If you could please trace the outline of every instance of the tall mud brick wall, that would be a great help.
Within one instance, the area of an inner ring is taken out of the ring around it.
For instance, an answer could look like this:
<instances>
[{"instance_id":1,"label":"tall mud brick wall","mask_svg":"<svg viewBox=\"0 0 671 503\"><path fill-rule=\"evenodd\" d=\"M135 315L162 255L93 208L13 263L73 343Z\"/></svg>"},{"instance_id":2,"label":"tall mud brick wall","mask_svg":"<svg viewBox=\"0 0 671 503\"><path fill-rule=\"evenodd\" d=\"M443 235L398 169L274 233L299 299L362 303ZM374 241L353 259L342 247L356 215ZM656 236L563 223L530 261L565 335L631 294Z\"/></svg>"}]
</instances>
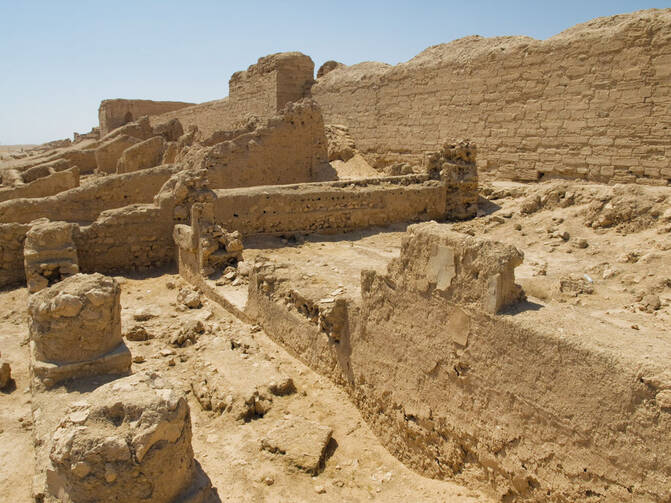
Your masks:
<instances>
[{"instance_id":1,"label":"tall mud brick wall","mask_svg":"<svg viewBox=\"0 0 671 503\"><path fill-rule=\"evenodd\" d=\"M298 52L275 53L258 59L256 64L249 66L247 70L234 73L229 81L229 96L221 100L208 102L171 112L152 118L152 125L175 118L179 119L185 129L195 124L206 137L218 130L235 129L250 115L262 118L269 118L281 111L287 103L297 101L308 96L314 75L314 64L310 57Z\"/></svg>"},{"instance_id":2,"label":"tall mud brick wall","mask_svg":"<svg viewBox=\"0 0 671 503\"><path fill-rule=\"evenodd\" d=\"M114 99L110 99L101 101L99 109L99 124L101 137L113 130L127 123L132 122L143 116L149 116L161 114L193 105L192 103L165 101Z\"/></svg>"},{"instance_id":3,"label":"tall mud brick wall","mask_svg":"<svg viewBox=\"0 0 671 503\"><path fill-rule=\"evenodd\" d=\"M631 182L667 185L671 179L671 8L596 19L543 41L525 37L503 37L487 39L476 36L429 48L408 62L393 66L373 62L336 68L317 80L312 89L313 98L321 105L326 124L346 124L364 156L378 168L398 161L421 162L428 151L435 151L446 138L466 137L475 141L479 148L478 167L481 174L508 179L529 180L556 177L612 182Z\"/></svg>"}]
</instances>

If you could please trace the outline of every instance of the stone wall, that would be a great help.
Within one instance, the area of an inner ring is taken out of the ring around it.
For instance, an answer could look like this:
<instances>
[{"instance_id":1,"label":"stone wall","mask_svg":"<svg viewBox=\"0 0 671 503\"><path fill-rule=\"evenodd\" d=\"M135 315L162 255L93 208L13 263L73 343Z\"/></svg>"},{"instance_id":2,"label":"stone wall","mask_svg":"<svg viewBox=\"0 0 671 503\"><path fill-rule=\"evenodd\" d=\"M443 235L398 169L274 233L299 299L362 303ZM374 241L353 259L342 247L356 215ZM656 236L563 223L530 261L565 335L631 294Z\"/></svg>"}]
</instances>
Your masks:
<instances>
[{"instance_id":1,"label":"stone wall","mask_svg":"<svg viewBox=\"0 0 671 503\"><path fill-rule=\"evenodd\" d=\"M224 190L216 190L215 213L216 222L229 231L240 231L243 235L292 233L337 232L399 222L436 219L443 218L445 210L445 186L443 182L431 179L425 175L408 175L353 182L310 183L299 185L269 186Z\"/></svg>"},{"instance_id":2,"label":"stone wall","mask_svg":"<svg viewBox=\"0 0 671 503\"><path fill-rule=\"evenodd\" d=\"M77 187L48 197L33 199L14 199L0 203L0 222L5 223L13 222L27 223L38 218L46 218L74 222L93 222L102 211L137 203L150 203L162 186L178 168L170 164L132 173L106 176L84 186Z\"/></svg>"},{"instance_id":3,"label":"stone wall","mask_svg":"<svg viewBox=\"0 0 671 503\"><path fill-rule=\"evenodd\" d=\"M208 102L161 115L152 118L152 125L175 118L179 119L186 130L190 126L197 126L205 138L216 131L235 129L245 117L251 115L261 118L269 118L281 111L287 103L299 100L309 95L309 88L313 81L314 65L310 57L297 52L275 54L259 58L258 62L247 69L233 74L229 82L229 98Z\"/></svg>"},{"instance_id":4,"label":"stone wall","mask_svg":"<svg viewBox=\"0 0 671 503\"><path fill-rule=\"evenodd\" d=\"M30 226L26 224L8 223L4 223L0 225L0 288L25 282L24 258L23 251L25 238Z\"/></svg>"},{"instance_id":5,"label":"stone wall","mask_svg":"<svg viewBox=\"0 0 671 503\"><path fill-rule=\"evenodd\" d=\"M11 187L0 187L0 202L18 198L38 198L53 195L66 190L74 188L79 186L79 169L76 167L60 171L56 171L46 168L40 172L38 177L28 183L18 184Z\"/></svg>"},{"instance_id":6,"label":"stone wall","mask_svg":"<svg viewBox=\"0 0 671 503\"><path fill-rule=\"evenodd\" d=\"M173 222L170 209L162 208L149 204L142 204L104 211L95 222L90 225L80 227L80 232L76 234L75 239L78 251L79 263L82 272L118 273L123 271L142 270L159 267L173 262L175 258L175 246L172 238Z\"/></svg>"},{"instance_id":7,"label":"stone wall","mask_svg":"<svg viewBox=\"0 0 671 503\"><path fill-rule=\"evenodd\" d=\"M100 136L104 136L112 130L125 124L134 121L143 116L152 116L176 110L193 105L193 103L166 101L138 100L119 99L109 99L101 102L98 113L99 117Z\"/></svg>"},{"instance_id":8,"label":"stone wall","mask_svg":"<svg viewBox=\"0 0 671 503\"><path fill-rule=\"evenodd\" d=\"M260 121L254 129L235 132L225 136L234 136L229 140L220 141L209 147L194 147L182 158L177 159L186 167L194 167L208 169L209 186L214 189L276 184L307 182L314 180L319 167L327 163L327 145L320 108L312 100L302 100L287 104L281 112L269 119Z\"/></svg>"},{"instance_id":9,"label":"stone wall","mask_svg":"<svg viewBox=\"0 0 671 503\"><path fill-rule=\"evenodd\" d=\"M671 344L660 342L654 355L627 352L640 336L624 332L616 340L570 307L547 305L540 309L516 302L522 292L515 286L513 270L522 257L515 247L455 233L446 225L426 223L409 227L399 259L394 260L386 273L370 270L361 272L361 295L327 299L333 286L303 274L300 265L259 260L253 265L246 315L311 367L345 387L374 432L393 454L424 475L454 480L489 493L497 501L557 502L586 500L660 502L667 498L671 465L671 416L663 401L654 399L671 386L667 370ZM493 314L497 305L509 308L502 316Z\"/></svg>"},{"instance_id":10,"label":"stone wall","mask_svg":"<svg viewBox=\"0 0 671 503\"><path fill-rule=\"evenodd\" d=\"M326 124L346 124L363 156L378 168L397 161L421 162L426 152L436 150L445 138L467 137L476 141L480 154L478 162L479 172L499 178L530 180L553 177L574 178L608 182L668 184L671 176L671 9L645 11L590 21L541 42L527 37L502 37L487 39L476 36L429 48L408 62L393 67L375 62L336 68L317 80L311 95L321 106Z\"/></svg>"}]
</instances>

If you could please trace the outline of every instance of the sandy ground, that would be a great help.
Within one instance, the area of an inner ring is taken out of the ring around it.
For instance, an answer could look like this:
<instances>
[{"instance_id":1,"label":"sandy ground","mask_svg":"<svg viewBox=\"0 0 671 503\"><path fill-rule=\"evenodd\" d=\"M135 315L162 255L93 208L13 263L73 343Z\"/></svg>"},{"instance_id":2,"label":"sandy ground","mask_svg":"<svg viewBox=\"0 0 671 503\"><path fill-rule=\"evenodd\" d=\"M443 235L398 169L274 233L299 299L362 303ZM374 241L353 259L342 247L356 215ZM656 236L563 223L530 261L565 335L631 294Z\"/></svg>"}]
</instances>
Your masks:
<instances>
[{"instance_id":1,"label":"sandy ground","mask_svg":"<svg viewBox=\"0 0 671 503\"><path fill-rule=\"evenodd\" d=\"M133 355L145 361L133 364L133 371L154 370L170 378L189 395L193 424L193 445L196 456L223 501L405 501L442 502L487 501L483 495L451 483L427 479L405 468L381 446L344 393L288 354L254 326L243 323L218 306L207 302L201 309L183 310L176 303L177 290L184 284L172 270L151 276L122 278L122 330L140 323L154 338L143 342L127 341ZM479 219L451 224L457 230L514 244L525 253L525 263L517 269L517 278L532 302L542 306L551 304L583 320L594 321L590 331L607 330L614 338L623 331L640 336L640 344L628 350L654 353L656 341L671 339L671 215L667 215L671 188L644 188L627 200L612 199L613 187L572 183L569 198L561 181L548 184L528 185L501 182L486 186ZM28 372L26 289L0 291L0 352L11 364L16 386L0 395L0 493L5 501L29 501L34 470L31 405ZM305 275L328 288L343 288L344 294L357 297L361 268L382 268L397 254L405 225L335 236L312 236L296 241L270 237L246 242L245 259L250 261L260 254L299 264ZM275 398L268 413L246 423L227 415L203 411L190 389L202 363L216 364L220 351L233 351L241 374L253 374L260 363L270 361L295 382L296 393ZM283 456L260 449L260 438L286 416L301 416L332 428L336 446L330 450L323 472L314 477L291 466ZM170 346L170 337L191 319L201 319L207 329L194 345L183 348ZM132 316L140 308L149 308L157 316L137 323ZM526 212L535 196L546 202ZM572 287L562 291L560 284L569 277ZM624 220L617 216L626 208ZM244 283L235 290L245 292ZM161 355L167 349L175 354Z\"/></svg>"},{"instance_id":2,"label":"sandy ground","mask_svg":"<svg viewBox=\"0 0 671 503\"><path fill-rule=\"evenodd\" d=\"M188 394L193 424L193 445L196 458L216 488L221 501L249 502L350 501L391 501L463 502L488 501L483 495L455 484L424 478L403 466L382 447L343 392L296 360L254 327L241 322L217 306L206 302L203 308L184 311L176 310L177 289L166 289L166 281L182 284L177 275L167 274L148 278L119 278L122 283L122 321L124 328L140 323L154 338L148 341L126 342L134 356L144 356L145 362L133 364L133 371L155 371L172 380ZM0 493L6 501L29 501L34 468L30 393L28 378L27 324L24 313L27 297L25 288L0 293L3 315L0 321L0 345L4 357L11 361L17 389L0 395ZM259 361L271 361L284 373L293 379L297 392L289 396L275 397L272 407L263 417L249 422L236 421L229 415L203 411L191 392L195 361L207 359L208 348L230 348L230 340L243 340L246 350L240 353L240 371L252 373ZM293 467L280 455L268 453L260 448L260 440L265 432L289 415L298 415L332 428L336 447L330 449L322 474L312 476ZM175 349L168 342L170 335L190 319L203 319L208 331L194 345ZM134 321L132 314L145 306L159 315L143 323ZM50 392L54 398L62 401L77 400L77 392L66 394L61 389ZM159 351L172 348L174 355L162 356Z\"/></svg>"}]
</instances>

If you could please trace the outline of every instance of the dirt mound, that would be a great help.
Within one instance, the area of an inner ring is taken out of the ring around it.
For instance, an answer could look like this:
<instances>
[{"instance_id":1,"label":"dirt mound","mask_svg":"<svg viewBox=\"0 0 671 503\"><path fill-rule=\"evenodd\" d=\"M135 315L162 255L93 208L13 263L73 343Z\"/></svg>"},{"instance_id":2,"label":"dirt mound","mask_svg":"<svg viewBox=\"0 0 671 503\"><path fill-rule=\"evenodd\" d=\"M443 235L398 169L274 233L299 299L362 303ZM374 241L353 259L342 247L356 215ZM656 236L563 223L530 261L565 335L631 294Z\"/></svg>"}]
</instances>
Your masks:
<instances>
[{"instance_id":1,"label":"dirt mound","mask_svg":"<svg viewBox=\"0 0 671 503\"><path fill-rule=\"evenodd\" d=\"M585 225L594 228L616 228L618 232L626 234L641 231L652 227L661 222L669 206L667 195L646 190L642 187L627 185L614 186L612 193L590 203L585 218Z\"/></svg>"}]
</instances>

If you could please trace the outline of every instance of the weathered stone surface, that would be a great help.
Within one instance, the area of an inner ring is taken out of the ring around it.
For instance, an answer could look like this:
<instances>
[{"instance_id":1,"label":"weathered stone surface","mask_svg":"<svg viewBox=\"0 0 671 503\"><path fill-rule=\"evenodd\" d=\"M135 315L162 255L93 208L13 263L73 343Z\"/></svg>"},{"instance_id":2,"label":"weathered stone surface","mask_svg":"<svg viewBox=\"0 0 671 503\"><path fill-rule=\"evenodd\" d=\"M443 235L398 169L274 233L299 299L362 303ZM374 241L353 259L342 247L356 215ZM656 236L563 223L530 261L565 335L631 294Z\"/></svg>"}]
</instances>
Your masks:
<instances>
[{"instance_id":1,"label":"weathered stone surface","mask_svg":"<svg viewBox=\"0 0 671 503\"><path fill-rule=\"evenodd\" d=\"M261 441L262 448L271 452L283 455L290 464L310 473L317 474L322 469L328 445L333 431L330 427L311 421L299 416L291 416L270 430Z\"/></svg>"},{"instance_id":2,"label":"weathered stone surface","mask_svg":"<svg viewBox=\"0 0 671 503\"><path fill-rule=\"evenodd\" d=\"M24 246L24 263L28 289L32 294L54 283L79 272L77 250L74 241L74 234L78 229L76 224L64 222L51 222L44 219L34 222L26 235L26 240Z\"/></svg>"},{"instance_id":3,"label":"weathered stone surface","mask_svg":"<svg viewBox=\"0 0 671 503\"><path fill-rule=\"evenodd\" d=\"M47 473L47 486L52 495L58 496L64 501L91 502L110 501L172 503L188 493L194 478L194 463L191 442L191 424L188 404L185 397L158 378L142 373L104 385L70 406L54 434L50 447L51 468Z\"/></svg>"},{"instance_id":4,"label":"weathered stone surface","mask_svg":"<svg viewBox=\"0 0 671 503\"><path fill-rule=\"evenodd\" d=\"M115 348L122 342L120 319L120 288L115 280L99 274L84 275L80 274L68 278L50 288L41 291L31 297L29 303L31 340L35 346L35 355L41 361L57 363L69 363L86 361L101 356Z\"/></svg>"}]
</instances>

